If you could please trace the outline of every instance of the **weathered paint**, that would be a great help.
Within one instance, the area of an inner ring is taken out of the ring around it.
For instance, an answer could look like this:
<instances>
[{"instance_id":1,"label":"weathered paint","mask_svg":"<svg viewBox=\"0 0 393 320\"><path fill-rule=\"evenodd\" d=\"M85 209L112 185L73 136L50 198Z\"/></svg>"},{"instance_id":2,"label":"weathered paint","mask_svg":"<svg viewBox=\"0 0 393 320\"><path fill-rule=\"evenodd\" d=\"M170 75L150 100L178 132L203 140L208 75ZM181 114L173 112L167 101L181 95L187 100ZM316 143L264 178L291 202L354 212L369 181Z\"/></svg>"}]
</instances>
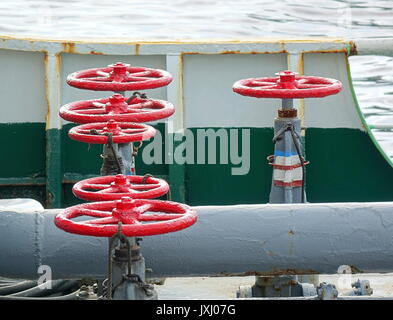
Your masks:
<instances>
[{"instance_id":1,"label":"weathered paint","mask_svg":"<svg viewBox=\"0 0 393 320\"><path fill-rule=\"evenodd\" d=\"M147 266L154 271L147 276L156 277L199 276L222 276L255 275L266 276L287 274L336 274L340 265L350 265L353 273L364 272L391 272L393 263L392 242L393 223L392 202L378 203L342 203L254 205L194 207L198 214L198 222L189 228L177 232L149 237L144 237L141 247ZM69 234L57 228L53 223L54 216L64 210L8 211L0 212L0 233L5 237L14 241L0 243L0 267L3 276L36 279L38 263L50 265L54 279L81 278L85 277L104 278L107 272L107 239ZM13 221L11 225L6 221Z\"/></svg>"},{"instance_id":2,"label":"weathered paint","mask_svg":"<svg viewBox=\"0 0 393 320\"><path fill-rule=\"evenodd\" d=\"M45 54L44 62L45 70L45 89L47 105L48 109L46 119L46 201L45 205L49 208L57 208L61 206L62 202L62 182L61 143L61 133L59 129L61 128L61 119L59 119L58 113L60 106L60 80L61 58L60 54Z\"/></svg>"},{"instance_id":3,"label":"weathered paint","mask_svg":"<svg viewBox=\"0 0 393 320\"><path fill-rule=\"evenodd\" d=\"M0 37L0 63L4 62L3 69L8 65L24 67L20 70L14 67L15 78L3 79L1 89L4 104L12 100L12 108L2 108L2 125L7 135L20 140L29 132L28 126L24 130L24 123L33 122L37 127L46 125L48 144L38 139L39 146L31 141L24 152L18 147L11 147L17 156L33 158L28 162L10 160L16 157L0 159L5 168L12 168L0 180L8 189L13 183L43 185L43 178L48 180L48 191L54 190L57 195L64 195L63 207L75 200L70 192L71 182L98 174L100 165L99 150L81 143L70 141L66 134L71 125L58 117L58 107L71 101L104 97L96 93L72 88L65 83L65 77L72 71L105 65L119 60L136 65L165 69L176 75L177 81L164 89L152 90L148 93L151 97L172 101L177 109L173 119L174 127L162 136L177 132L179 140L175 142L175 148L180 145L186 129L217 129L222 127L226 130L234 128L251 130L251 142L252 155L250 173L244 176L231 176L230 165L157 164L148 165L142 164L141 157L137 157L138 174L151 173L171 177L169 182L174 190L174 198L180 201L184 199L194 204L229 203L266 203L271 176L271 167L266 164L266 156L272 153L272 125L280 103L263 99L246 99L237 96L229 90L235 80L252 76L269 76L280 70L291 68L303 74L337 78L344 83L345 96L341 93L333 98L298 100L299 115L307 128L328 129L329 135L346 127L355 140L365 131L376 145L369 150L370 158L383 156L387 162L392 163L375 140L356 103L349 72L347 55L354 51L354 43L339 39L228 41L112 41L108 42L32 39ZM362 200L389 199L389 189L372 191ZM307 200L320 199L331 202L342 197L336 193L322 194L315 198L315 194ZM382 178L390 175L391 168L382 167L374 169ZM344 192L347 201L354 198L358 186ZM341 183L339 174L332 174L332 190ZM313 143L305 143L306 148L318 149L318 138L313 138ZM214 186L210 177L221 178L223 187ZM24 88L24 95L11 93L18 85ZM362 171L367 171L371 164L369 160L362 162ZM325 167L319 167L322 172L331 172L331 166L324 161ZM13 136L14 124L23 123L18 129L18 137ZM350 144L348 152L357 161L353 151L358 149ZM323 131L310 131L311 136L324 136ZM48 163L41 162L46 152L45 145L49 152ZM31 155L26 150L40 150L40 155ZM31 172L40 172L38 176L31 177ZM61 159L58 164L50 164L55 159ZM308 189L318 191L310 183ZM30 105L25 104L26 95L29 99ZM38 198L42 194L35 188ZM26 146L27 142L22 142L21 146ZM319 165L310 159L313 165ZM5 122L12 123L6 127Z\"/></svg>"},{"instance_id":4,"label":"weathered paint","mask_svg":"<svg viewBox=\"0 0 393 320\"><path fill-rule=\"evenodd\" d=\"M168 87L167 92L167 97L169 101L173 101L176 106L176 111L171 118L167 120L168 128L168 132L165 133L169 138L166 146L168 150L167 154L169 159L173 159L173 153L179 146L182 142L184 137L184 130L185 126L184 121L183 81L184 63L182 54L170 54L172 55L167 55L166 62L167 69L173 76L172 86ZM169 180L171 185L171 198L172 200L184 203L186 194L185 181L185 165L177 163L176 161L167 161L168 165Z\"/></svg>"},{"instance_id":5,"label":"weathered paint","mask_svg":"<svg viewBox=\"0 0 393 320\"><path fill-rule=\"evenodd\" d=\"M393 56L393 38L375 38L371 38L359 39L355 41L350 41L350 48L349 55L374 55Z\"/></svg>"}]
</instances>

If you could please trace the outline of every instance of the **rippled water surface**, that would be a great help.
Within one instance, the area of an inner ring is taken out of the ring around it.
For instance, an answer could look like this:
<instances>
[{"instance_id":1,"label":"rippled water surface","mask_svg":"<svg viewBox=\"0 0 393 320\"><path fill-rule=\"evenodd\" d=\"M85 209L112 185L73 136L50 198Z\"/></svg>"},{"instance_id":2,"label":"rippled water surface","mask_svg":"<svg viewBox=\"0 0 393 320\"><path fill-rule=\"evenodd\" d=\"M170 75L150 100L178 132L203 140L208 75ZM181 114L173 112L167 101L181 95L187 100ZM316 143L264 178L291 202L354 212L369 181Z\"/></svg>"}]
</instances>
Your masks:
<instances>
[{"instance_id":1,"label":"rippled water surface","mask_svg":"<svg viewBox=\"0 0 393 320\"><path fill-rule=\"evenodd\" d=\"M297 0L264 1L260 0L146 0L81 0L2 0L0 4L0 34L9 35L39 36L59 39L104 38L157 40L174 39L217 39L222 40L239 39L243 40L269 37L297 38L329 36L351 39L378 37L393 37L393 0L349 0L345 1L327 0L323 1ZM393 58L380 56L355 56L350 58L351 67L355 88L359 102L369 124L382 128L373 130L377 138L388 154L393 158L393 131L385 128L393 125Z\"/></svg>"}]
</instances>

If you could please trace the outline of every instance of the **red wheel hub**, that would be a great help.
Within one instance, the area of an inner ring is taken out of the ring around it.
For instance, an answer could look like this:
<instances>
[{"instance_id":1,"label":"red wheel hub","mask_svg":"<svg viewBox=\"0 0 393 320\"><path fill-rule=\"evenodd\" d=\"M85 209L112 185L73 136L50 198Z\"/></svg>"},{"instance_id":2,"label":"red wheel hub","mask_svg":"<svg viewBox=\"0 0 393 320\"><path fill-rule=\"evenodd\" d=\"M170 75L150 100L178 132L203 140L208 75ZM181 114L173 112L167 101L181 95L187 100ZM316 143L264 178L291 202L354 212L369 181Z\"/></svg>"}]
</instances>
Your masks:
<instances>
[{"instance_id":1,"label":"red wheel hub","mask_svg":"<svg viewBox=\"0 0 393 320\"><path fill-rule=\"evenodd\" d=\"M64 120L80 123L107 122L111 119L121 122L147 122L169 117L174 113L175 109L173 104L162 100L150 99L145 99L134 97L132 97L128 103L125 97L120 94L115 94L109 98L74 102L65 105L60 108L60 115Z\"/></svg>"},{"instance_id":2,"label":"red wheel hub","mask_svg":"<svg viewBox=\"0 0 393 320\"><path fill-rule=\"evenodd\" d=\"M172 232L181 230L190 226L196 222L197 218L196 212L190 207L186 205L174 202L166 201L134 199L125 197L120 200L114 201L95 202L73 206L66 209L55 217L55 225L67 232L84 235L103 237L112 237L118 230L118 223L122 222L122 233L126 236L130 237L137 236L147 236ZM88 216L88 220L80 221L74 221L71 219Z\"/></svg>"},{"instance_id":3,"label":"red wheel hub","mask_svg":"<svg viewBox=\"0 0 393 320\"><path fill-rule=\"evenodd\" d=\"M314 98L323 97L341 92L342 86L340 81L334 79L310 76L299 76L295 73L290 71L283 71L278 73L277 72L278 77L252 78L240 80L233 85L233 91L242 95L260 98L279 98L283 99L304 98Z\"/></svg>"},{"instance_id":4,"label":"red wheel hub","mask_svg":"<svg viewBox=\"0 0 393 320\"><path fill-rule=\"evenodd\" d=\"M136 123L118 123L114 120L110 120L106 123L96 123L86 124L74 127L70 130L68 134L70 138L78 141L96 144L107 144L109 134L112 134L112 143L125 143L146 140L154 136L156 132L154 128L148 125Z\"/></svg>"},{"instance_id":5,"label":"red wheel hub","mask_svg":"<svg viewBox=\"0 0 393 320\"><path fill-rule=\"evenodd\" d=\"M167 85L172 81L172 77L169 72L163 70L140 67L131 67L130 65L118 62L107 67L90 69L74 72L67 77L67 83L72 86L82 89L101 91L128 91L150 89L161 87Z\"/></svg>"},{"instance_id":6,"label":"red wheel hub","mask_svg":"<svg viewBox=\"0 0 393 320\"><path fill-rule=\"evenodd\" d=\"M150 177L117 175L115 176L108 176L96 177L80 181L74 185L72 190L75 196L88 201L101 201L118 200L124 197L128 197L136 199L147 199L159 197L165 194L169 191L169 186L167 182L161 179Z\"/></svg>"}]
</instances>

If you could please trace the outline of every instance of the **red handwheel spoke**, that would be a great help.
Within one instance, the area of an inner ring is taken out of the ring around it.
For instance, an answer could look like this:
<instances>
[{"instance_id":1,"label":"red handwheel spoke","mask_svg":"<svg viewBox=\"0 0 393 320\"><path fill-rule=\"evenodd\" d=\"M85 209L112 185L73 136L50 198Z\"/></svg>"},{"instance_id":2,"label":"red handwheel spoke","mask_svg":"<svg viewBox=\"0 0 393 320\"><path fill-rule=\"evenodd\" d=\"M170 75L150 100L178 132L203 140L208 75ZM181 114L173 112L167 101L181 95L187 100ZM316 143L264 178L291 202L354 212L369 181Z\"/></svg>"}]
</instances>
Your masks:
<instances>
[{"instance_id":1,"label":"red handwheel spoke","mask_svg":"<svg viewBox=\"0 0 393 320\"><path fill-rule=\"evenodd\" d=\"M82 89L101 91L127 91L147 89L152 89L168 85L172 80L172 76L168 72L164 70L140 67L132 67L127 64L119 62L103 68L97 68L78 71L67 76L67 83L72 86Z\"/></svg>"},{"instance_id":2,"label":"red handwheel spoke","mask_svg":"<svg viewBox=\"0 0 393 320\"><path fill-rule=\"evenodd\" d=\"M113 193L117 191L113 188L112 187L108 187L110 188L106 188L98 191L96 193L100 194L107 193Z\"/></svg>"},{"instance_id":3,"label":"red handwheel spoke","mask_svg":"<svg viewBox=\"0 0 393 320\"><path fill-rule=\"evenodd\" d=\"M254 80L255 81L250 82L250 84L248 85L255 87L260 87L273 86L277 84L276 81L272 82L270 82Z\"/></svg>"},{"instance_id":4,"label":"red handwheel spoke","mask_svg":"<svg viewBox=\"0 0 393 320\"><path fill-rule=\"evenodd\" d=\"M110 212L107 212L98 210L94 210L81 208L79 211L80 215L84 215L99 218L105 218L110 216Z\"/></svg>"},{"instance_id":5,"label":"red handwheel spoke","mask_svg":"<svg viewBox=\"0 0 393 320\"><path fill-rule=\"evenodd\" d=\"M317 88L322 88L327 86L323 84L298 84L297 87L298 89L302 89Z\"/></svg>"},{"instance_id":6,"label":"red handwheel spoke","mask_svg":"<svg viewBox=\"0 0 393 320\"><path fill-rule=\"evenodd\" d=\"M128 76L139 77L146 77L151 79L152 72L150 71L141 71L139 72L129 73Z\"/></svg>"},{"instance_id":7,"label":"red handwheel spoke","mask_svg":"<svg viewBox=\"0 0 393 320\"><path fill-rule=\"evenodd\" d=\"M90 77L85 80L93 81L106 82L108 82L113 81L110 79L112 78L106 77Z\"/></svg>"},{"instance_id":8,"label":"red handwheel spoke","mask_svg":"<svg viewBox=\"0 0 393 320\"><path fill-rule=\"evenodd\" d=\"M105 104L104 103L96 102L98 101L94 101L93 100L92 105L100 108L105 108Z\"/></svg>"},{"instance_id":9,"label":"red handwheel spoke","mask_svg":"<svg viewBox=\"0 0 393 320\"><path fill-rule=\"evenodd\" d=\"M268 89L266 90L271 89L280 89L282 88L277 85L270 85L270 86L254 87L252 88L254 89L258 89L265 90Z\"/></svg>"},{"instance_id":10,"label":"red handwheel spoke","mask_svg":"<svg viewBox=\"0 0 393 320\"><path fill-rule=\"evenodd\" d=\"M152 80L152 78L145 77L133 76L129 75L125 77L125 81L135 82L144 81Z\"/></svg>"},{"instance_id":11,"label":"red handwheel spoke","mask_svg":"<svg viewBox=\"0 0 393 320\"><path fill-rule=\"evenodd\" d=\"M147 101L145 102L141 102L136 104L130 105L128 106L127 110L139 109L144 108L151 108L155 107L154 103L151 101Z\"/></svg>"},{"instance_id":12,"label":"red handwheel spoke","mask_svg":"<svg viewBox=\"0 0 393 320\"><path fill-rule=\"evenodd\" d=\"M157 188L161 185L158 184L145 184L141 185L132 185L130 188L133 190L139 191L142 190L149 190Z\"/></svg>"},{"instance_id":13,"label":"red handwheel spoke","mask_svg":"<svg viewBox=\"0 0 393 320\"><path fill-rule=\"evenodd\" d=\"M184 215L180 214L142 214L144 215L140 215L138 218L139 221L164 221L176 219L180 218Z\"/></svg>"},{"instance_id":14,"label":"red handwheel spoke","mask_svg":"<svg viewBox=\"0 0 393 320\"><path fill-rule=\"evenodd\" d=\"M116 224L118 223L118 219L115 218L111 216L112 217L109 217L98 219L84 220L83 223L86 224L95 225L112 224Z\"/></svg>"},{"instance_id":15,"label":"red handwheel spoke","mask_svg":"<svg viewBox=\"0 0 393 320\"><path fill-rule=\"evenodd\" d=\"M146 129L144 128L136 128L134 129L123 129L123 132L128 134L135 133L140 133L146 131Z\"/></svg>"},{"instance_id":16,"label":"red handwheel spoke","mask_svg":"<svg viewBox=\"0 0 393 320\"><path fill-rule=\"evenodd\" d=\"M114 120L110 120L106 123L98 123L86 124L74 127L68 133L71 139L83 142L90 143L104 144L108 143L108 135L111 134L113 143L126 143L145 140L149 139L155 135L156 131L153 127L145 124L125 123L118 123ZM128 133L123 130L134 129L136 130Z\"/></svg>"},{"instance_id":17,"label":"red handwheel spoke","mask_svg":"<svg viewBox=\"0 0 393 320\"><path fill-rule=\"evenodd\" d=\"M78 111L79 113L84 115L95 114L104 114L105 112L105 110L101 108L94 108L89 109L83 109Z\"/></svg>"},{"instance_id":18,"label":"red handwheel spoke","mask_svg":"<svg viewBox=\"0 0 393 320\"><path fill-rule=\"evenodd\" d=\"M108 184L95 184L88 183L84 184L83 188L86 189L94 189L101 190L109 188L111 186Z\"/></svg>"},{"instance_id":19,"label":"red handwheel spoke","mask_svg":"<svg viewBox=\"0 0 393 320\"><path fill-rule=\"evenodd\" d=\"M152 177L134 176L117 175L115 176L106 176L87 179L77 182L73 187L72 192L78 197L85 200L94 201L98 201L117 200L127 196L136 199L146 199L159 197L166 194L169 190L169 184L164 180Z\"/></svg>"},{"instance_id":20,"label":"red handwheel spoke","mask_svg":"<svg viewBox=\"0 0 393 320\"><path fill-rule=\"evenodd\" d=\"M115 94L108 98L83 101L78 101L67 104L61 107L59 113L62 118L68 121L79 123L99 123L106 122L110 120L114 120L118 122L130 122L135 123L148 122L169 117L174 113L175 110L174 105L166 101L153 99L146 99L142 100L137 98L127 99L122 94Z\"/></svg>"},{"instance_id":21,"label":"red handwheel spoke","mask_svg":"<svg viewBox=\"0 0 393 320\"><path fill-rule=\"evenodd\" d=\"M107 72L106 72L98 70L97 72L96 70L97 75L99 75L103 77L108 77L111 75Z\"/></svg>"},{"instance_id":22,"label":"red handwheel spoke","mask_svg":"<svg viewBox=\"0 0 393 320\"><path fill-rule=\"evenodd\" d=\"M56 226L68 232L86 235L104 237L110 237L117 233L119 226L118 222L121 222L120 228L122 233L127 237L155 235L178 231L191 226L197 221L197 217L196 213L193 209L186 205L168 201L150 200L141 199L135 200L124 196L121 200L97 202L74 206L66 209L57 215L55 219ZM90 210L97 211L98 208L104 208L111 211L110 215L97 219L92 219L81 221L75 221L74 218L86 215L91 216Z\"/></svg>"}]
</instances>

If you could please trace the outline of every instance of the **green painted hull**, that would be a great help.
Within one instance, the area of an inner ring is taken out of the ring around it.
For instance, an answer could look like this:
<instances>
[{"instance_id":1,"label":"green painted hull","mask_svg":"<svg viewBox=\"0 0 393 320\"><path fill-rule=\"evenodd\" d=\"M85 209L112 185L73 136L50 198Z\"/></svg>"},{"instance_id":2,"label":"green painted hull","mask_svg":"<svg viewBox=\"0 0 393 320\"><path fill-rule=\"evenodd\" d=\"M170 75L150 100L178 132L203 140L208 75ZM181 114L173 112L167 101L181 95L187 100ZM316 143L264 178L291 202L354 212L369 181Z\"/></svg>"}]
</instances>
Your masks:
<instances>
[{"instance_id":1,"label":"green painted hull","mask_svg":"<svg viewBox=\"0 0 393 320\"><path fill-rule=\"evenodd\" d=\"M82 202L71 193L72 184L83 178L100 175L102 145L89 145L69 139L67 133L72 125L65 125L60 132L54 129L46 132L43 124L38 123L0 124L0 135L2 144L8 146L4 155L0 160L0 173L1 179L0 198L29 197L37 200L46 206L48 202L48 194L59 192L60 197L50 199L55 207L65 207ZM377 149L367 133L357 129L340 128L332 129L307 128L305 138L305 154L310 163L307 167L306 183L307 201L312 202L383 201L393 201L393 195L391 181L393 181L393 170ZM171 186L173 200L183 200L190 205L218 205L252 203L267 203L271 186L272 168L267 164L266 157L273 153L273 128L240 128L250 130L250 169L246 175L232 175L233 164L167 164L162 158L158 164L145 165L141 156L147 141L140 151L136 163L137 173L142 175L148 173L166 178ZM59 144L53 144L51 154L54 172L45 169L48 158L45 151L46 139L56 140L57 135L60 140ZM159 123L156 127L164 137L165 126ZM191 132L196 135L198 130L207 128L192 128ZM223 128L211 128L216 131ZM197 151L196 146L194 152L196 158ZM232 128L224 128L228 132Z\"/></svg>"}]
</instances>

